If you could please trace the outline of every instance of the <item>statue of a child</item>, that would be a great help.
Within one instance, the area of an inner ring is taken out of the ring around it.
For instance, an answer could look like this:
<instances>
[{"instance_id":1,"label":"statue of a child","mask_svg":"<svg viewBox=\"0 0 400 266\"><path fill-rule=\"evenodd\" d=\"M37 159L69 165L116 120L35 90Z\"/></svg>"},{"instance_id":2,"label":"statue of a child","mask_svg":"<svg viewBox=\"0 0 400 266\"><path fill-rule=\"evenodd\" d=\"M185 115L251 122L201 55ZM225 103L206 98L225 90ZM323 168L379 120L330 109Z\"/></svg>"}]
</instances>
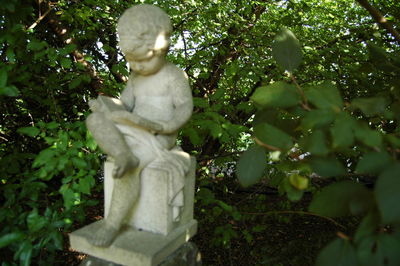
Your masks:
<instances>
[{"instance_id":1,"label":"statue of a child","mask_svg":"<svg viewBox=\"0 0 400 266\"><path fill-rule=\"evenodd\" d=\"M169 47L169 39L172 29L169 17L158 7L147 5L138 5L126 10L119 20L117 29L120 40L120 47L126 58L133 73L131 75L126 87L121 95L122 108L115 111L107 107L101 97L88 103L93 112L87 119L87 126L102 150L114 159L114 168L112 174L114 178L114 186L109 214L104 220L101 228L92 239L91 243L97 246L106 246L110 245L118 233L126 216L139 197L140 189L140 171L153 161L160 157L162 152L171 150L175 147L178 130L187 122L191 115L193 107L191 92L186 74L174 65L166 61L165 56Z\"/></svg>"}]
</instances>

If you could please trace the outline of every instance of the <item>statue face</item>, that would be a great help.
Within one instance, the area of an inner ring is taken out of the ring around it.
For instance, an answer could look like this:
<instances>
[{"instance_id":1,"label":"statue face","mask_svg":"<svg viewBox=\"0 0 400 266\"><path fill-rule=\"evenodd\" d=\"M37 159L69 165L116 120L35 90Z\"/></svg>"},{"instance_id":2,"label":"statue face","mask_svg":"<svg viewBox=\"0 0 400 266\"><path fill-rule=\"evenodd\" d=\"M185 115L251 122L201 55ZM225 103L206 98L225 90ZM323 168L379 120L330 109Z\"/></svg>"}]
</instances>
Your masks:
<instances>
[{"instance_id":1,"label":"statue face","mask_svg":"<svg viewBox=\"0 0 400 266\"><path fill-rule=\"evenodd\" d=\"M130 67L134 73L145 76L151 75L156 73L161 69L165 62L164 54L160 54L148 53L145 55L141 56L135 55L135 56L128 54L126 55L126 59L128 60Z\"/></svg>"}]
</instances>

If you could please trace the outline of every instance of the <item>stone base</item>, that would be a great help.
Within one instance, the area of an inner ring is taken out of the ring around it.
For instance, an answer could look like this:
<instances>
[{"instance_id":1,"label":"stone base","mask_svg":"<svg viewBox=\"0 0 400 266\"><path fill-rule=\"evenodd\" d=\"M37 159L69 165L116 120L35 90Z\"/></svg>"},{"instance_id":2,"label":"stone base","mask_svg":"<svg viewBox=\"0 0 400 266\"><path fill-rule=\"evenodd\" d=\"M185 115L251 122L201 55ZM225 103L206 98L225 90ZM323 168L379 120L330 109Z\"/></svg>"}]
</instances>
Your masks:
<instances>
[{"instance_id":1,"label":"stone base","mask_svg":"<svg viewBox=\"0 0 400 266\"><path fill-rule=\"evenodd\" d=\"M112 245L106 248L94 246L87 241L96 231L102 221L96 222L73 232L69 235L70 239L71 247L76 250L115 264L103 264L108 265L121 264L131 266L156 266L163 262L169 256L189 240L197 232L197 220L192 221L177 228L166 236L144 231L138 231L131 228L126 228L117 236Z\"/></svg>"},{"instance_id":2,"label":"stone base","mask_svg":"<svg viewBox=\"0 0 400 266\"><path fill-rule=\"evenodd\" d=\"M188 243L183 244L180 248L170 255L162 262L158 266L200 266L202 265L201 261L201 257L197 247L194 243L190 242L186 242ZM90 256L81 262L80 266L122 266L121 264L117 264L94 257Z\"/></svg>"}]
</instances>

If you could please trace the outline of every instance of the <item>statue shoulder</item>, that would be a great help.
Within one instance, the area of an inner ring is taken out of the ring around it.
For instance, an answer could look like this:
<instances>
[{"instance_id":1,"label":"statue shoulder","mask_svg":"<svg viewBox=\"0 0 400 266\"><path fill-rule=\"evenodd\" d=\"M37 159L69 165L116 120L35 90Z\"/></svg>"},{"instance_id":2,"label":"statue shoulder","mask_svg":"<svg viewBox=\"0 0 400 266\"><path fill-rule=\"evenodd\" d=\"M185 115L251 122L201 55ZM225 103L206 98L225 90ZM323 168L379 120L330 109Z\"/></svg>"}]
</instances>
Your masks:
<instances>
[{"instance_id":1,"label":"statue shoulder","mask_svg":"<svg viewBox=\"0 0 400 266\"><path fill-rule=\"evenodd\" d=\"M188 79L186 74L182 69L170 62L166 62L166 64L164 68L164 70L167 74L170 77L174 79L179 79L181 78Z\"/></svg>"}]
</instances>

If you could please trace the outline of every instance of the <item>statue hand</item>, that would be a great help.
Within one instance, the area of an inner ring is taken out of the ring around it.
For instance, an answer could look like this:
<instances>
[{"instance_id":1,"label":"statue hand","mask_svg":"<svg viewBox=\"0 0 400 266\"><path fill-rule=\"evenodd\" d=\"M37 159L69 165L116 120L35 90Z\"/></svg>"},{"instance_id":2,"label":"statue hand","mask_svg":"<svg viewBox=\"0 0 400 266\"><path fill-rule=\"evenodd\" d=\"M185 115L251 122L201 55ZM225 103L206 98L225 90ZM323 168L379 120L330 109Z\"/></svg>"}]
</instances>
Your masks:
<instances>
[{"instance_id":1,"label":"statue hand","mask_svg":"<svg viewBox=\"0 0 400 266\"><path fill-rule=\"evenodd\" d=\"M125 111L112 111L110 115L111 120L115 121L116 122L121 122L121 120L127 120L132 123L136 125L152 131L158 132L163 130L163 126L159 123L149 120L138 115L134 113L132 113Z\"/></svg>"},{"instance_id":2,"label":"statue hand","mask_svg":"<svg viewBox=\"0 0 400 266\"><path fill-rule=\"evenodd\" d=\"M130 113L126 111L114 111L110 113L109 112L108 116L110 119L116 122L118 122L122 120L120 119L129 120L130 120Z\"/></svg>"},{"instance_id":3,"label":"statue hand","mask_svg":"<svg viewBox=\"0 0 400 266\"><path fill-rule=\"evenodd\" d=\"M137 116L138 120L137 124L140 126L141 126L152 131L159 132L163 130L163 126L161 124L147 119L139 116Z\"/></svg>"}]
</instances>

